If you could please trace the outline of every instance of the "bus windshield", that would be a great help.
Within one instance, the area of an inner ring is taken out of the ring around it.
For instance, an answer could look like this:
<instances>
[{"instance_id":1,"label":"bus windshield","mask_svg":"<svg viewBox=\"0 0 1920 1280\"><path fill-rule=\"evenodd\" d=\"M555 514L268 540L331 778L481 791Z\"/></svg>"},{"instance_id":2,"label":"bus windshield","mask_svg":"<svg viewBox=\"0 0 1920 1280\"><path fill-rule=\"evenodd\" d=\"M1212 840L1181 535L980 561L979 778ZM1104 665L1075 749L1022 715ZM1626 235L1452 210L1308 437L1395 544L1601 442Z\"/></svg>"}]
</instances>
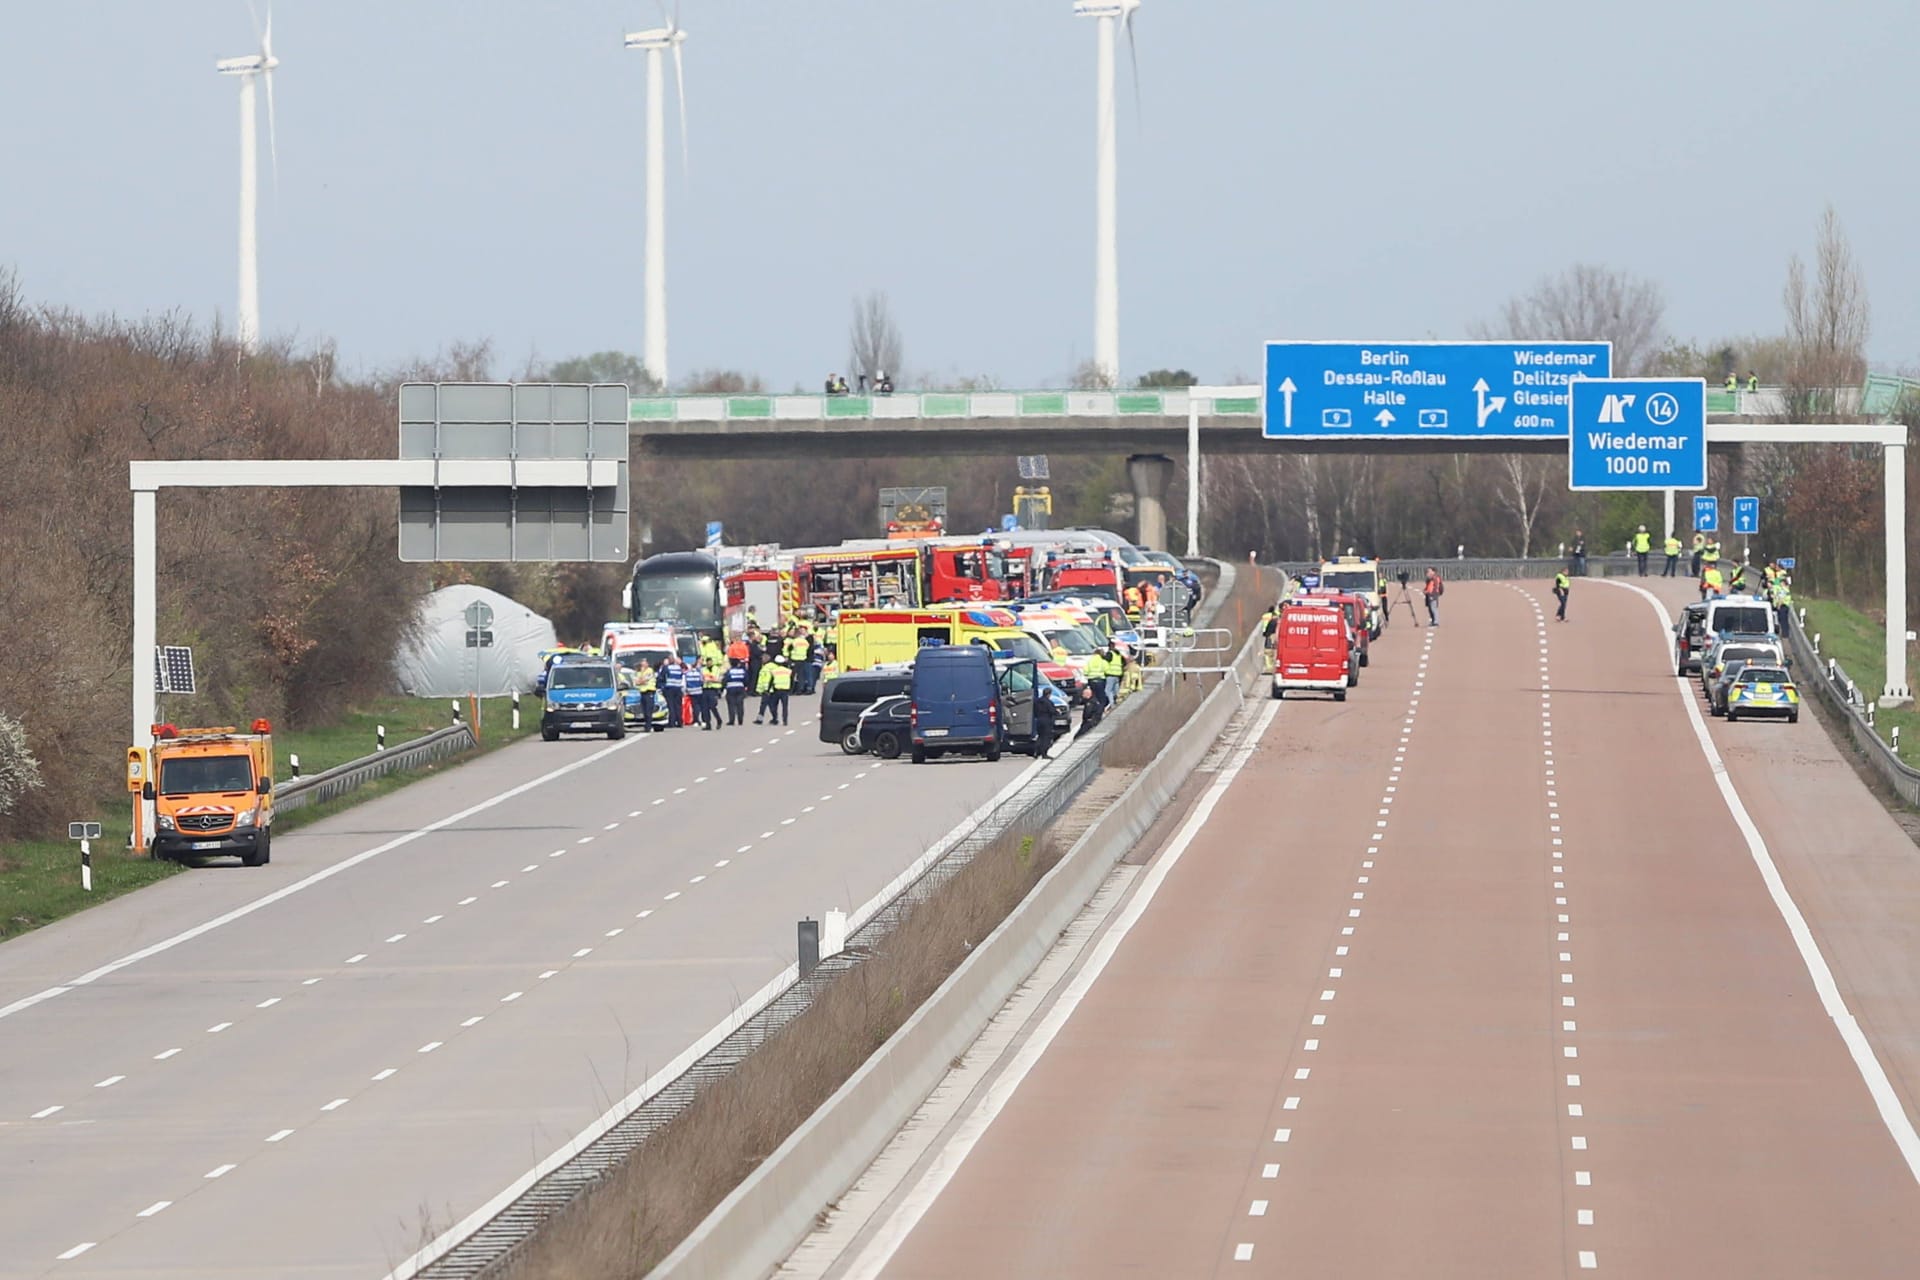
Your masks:
<instances>
[{"instance_id":1,"label":"bus windshield","mask_svg":"<svg viewBox=\"0 0 1920 1280\"><path fill-rule=\"evenodd\" d=\"M667 622L694 629L714 628L720 625L717 579L714 575L701 572L637 577L634 584L633 622Z\"/></svg>"}]
</instances>

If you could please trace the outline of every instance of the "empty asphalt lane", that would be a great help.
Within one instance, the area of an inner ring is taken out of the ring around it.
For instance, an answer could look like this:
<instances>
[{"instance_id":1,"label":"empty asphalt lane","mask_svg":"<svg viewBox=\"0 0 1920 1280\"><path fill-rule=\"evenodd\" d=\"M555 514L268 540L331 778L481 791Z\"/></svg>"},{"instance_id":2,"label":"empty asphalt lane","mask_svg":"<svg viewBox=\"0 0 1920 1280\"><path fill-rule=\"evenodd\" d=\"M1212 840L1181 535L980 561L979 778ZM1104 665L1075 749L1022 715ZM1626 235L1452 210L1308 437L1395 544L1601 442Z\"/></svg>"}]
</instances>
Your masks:
<instances>
[{"instance_id":1,"label":"empty asphalt lane","mask_svg":"<svg viewBox=\"0 0 1920 1280\"><path fill-rule=\"evenodd\" d=\"M1855 894L1881 883L1890 904L1874 915L1832 893L1809 929L1779 893L1762 836L1692 726L1645 599L1590 583L1561 624L1542 584L1461 584L1409 688L1395 688L1406 636L1396 631L1343 711L1291 703L1153 898L1046 1047L986 1126L963 1114L952 1132L974 1135L971 1151L937 1147L890 1209L921 1214L905 1232L890 1220L874 1227L875 1250L839 1274L1059 1276L1119 1274L1910 1276L1920 1251L1920 1190L1902 1152L1911 1132L1872 1056L1899 1065L1906 1047L1887 1032L1915 1024L1910 982L1872 984L1863 1038L1811 941L1824 929L1862 957L1840 974L1871 980L1900 962L1912 880L1859 855L1841 877L1821 862L1884 827L1879 812L1854 805L1825 814L1822 839L1782 852L1790 878L1823 877ZM1755 726L1746 741L1790 742L1785 727Z\"/></svg>"},{"instance_id":2,"label":"empty asphalt lane","mask_svg":"<svg viewBox=\"0 0 1920 1280\"><path fill-rule=\"evenodd\" d=\"M967 764L918 769L847 758L798 725L644 738L611 753L590 743L524 744L499 755L543 756L475 780L500 796L566 762L579 767L208 931L0 1020L0 1237L8 1241L0 1275L105 1274L380 1275L428 1234L483 1202L788 965L796 917L866 900L969 810L1014 778L1014 768ZM443 795L423 810L413 787L312 829L341 861L473 805L474 793ZM305 832L277 841L276 860L300 869ZM63 949L96 967L117 958L110 947ZM248 877L258 872L209 870L170 881ZM334 825L375 833L340 840Z\"/></svg>"}]
</instances>

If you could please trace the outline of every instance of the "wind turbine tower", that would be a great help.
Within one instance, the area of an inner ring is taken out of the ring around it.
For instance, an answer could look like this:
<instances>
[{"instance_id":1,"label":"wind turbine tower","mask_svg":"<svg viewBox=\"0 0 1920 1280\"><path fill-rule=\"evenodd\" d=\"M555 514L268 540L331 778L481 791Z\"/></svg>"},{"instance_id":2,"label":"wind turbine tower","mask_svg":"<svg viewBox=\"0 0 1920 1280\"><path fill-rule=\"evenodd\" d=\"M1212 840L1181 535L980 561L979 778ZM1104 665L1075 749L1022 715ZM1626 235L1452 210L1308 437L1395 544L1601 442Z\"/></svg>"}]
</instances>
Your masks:
<instances>
[{"instance_id":1,"label":"wind turbine tower","mask_svg":"<svg viewBox=\"0 0 1920 1280\"><path fill-rule=\"evenodd\" d=\"M1096 98L1096 183L1094 363L1111 385L1119 385L1119 321L1117 227L1117 155L1115 85L1116 25L1125 24L1130 51L1134 51L1133 16L1143 0L1074 0L1074 15L1094 19L1097 24ZM1136 93L1138 86L1137 51L1134 55Z\"/></svg>"},{"instance_id":2,"label":"wind turbine tower","mask_svg":"<svg viewBox=\"0 0 1920 1280\"><path fill-rule=\"evenodd\" d=\"M257 184L256 79L264 77L267 91L270 149L277 179L277 142L275 138L272 71L280 64L271 51L271 7L264 30L255 26L260 43L259 53L216 61L216 72L237 77L240 85L240 166L238 290L238 339L244 353L251 354L257 349L260 329L257 241Z\"/></svg>"},{"instance_id":3,"label":"wind turbine tower","mask_svg":"<svg viewBox=\"0 0 1920 1280\"><path fill-rule=\"evenodd\" d=\"M644 251L644 335L643 362L647 372L663 390L668 382L666 296L665 196L665 103L664 54L671 49L677 90L684 169L687 154L686 113L682 48L687 34L679 24L677 8L669 19L662 3L662 16L666 26L626 34L624 48L644 51L648 54L645 247Z\"/></svg>"}]
</instances>

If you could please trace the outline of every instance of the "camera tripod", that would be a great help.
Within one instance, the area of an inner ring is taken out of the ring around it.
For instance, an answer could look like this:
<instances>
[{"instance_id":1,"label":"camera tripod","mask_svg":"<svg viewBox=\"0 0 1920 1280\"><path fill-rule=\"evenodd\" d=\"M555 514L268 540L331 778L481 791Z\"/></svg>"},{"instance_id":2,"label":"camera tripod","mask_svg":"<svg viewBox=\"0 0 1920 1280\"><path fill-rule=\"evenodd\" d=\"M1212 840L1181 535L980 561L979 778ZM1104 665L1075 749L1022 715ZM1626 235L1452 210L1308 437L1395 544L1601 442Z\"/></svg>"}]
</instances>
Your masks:
<instances>
[{"instance_id":1,"label":"camera tripod","mask_svg":"<svg viewBox=\"0 0 1920 1280\"><path fill-rule=\"evenodd\" d=\"M1426 625L1421 621L1418 609L1410 593L1409 578L1405 575L1400 576L1400 600L1406 607L1409 614L1413 618L1416 629Z\"/></svg>"}]
</instances>

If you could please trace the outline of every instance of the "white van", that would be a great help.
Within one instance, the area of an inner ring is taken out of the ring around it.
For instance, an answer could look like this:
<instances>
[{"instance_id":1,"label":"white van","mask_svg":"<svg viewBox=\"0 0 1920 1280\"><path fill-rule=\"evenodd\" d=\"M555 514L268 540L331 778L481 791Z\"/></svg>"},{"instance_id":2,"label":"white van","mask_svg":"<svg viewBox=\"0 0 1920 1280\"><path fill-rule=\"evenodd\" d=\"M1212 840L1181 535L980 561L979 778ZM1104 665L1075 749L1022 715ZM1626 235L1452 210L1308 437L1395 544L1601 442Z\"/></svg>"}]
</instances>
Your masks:
<instances>
[{"instance_id":1,"label":"white van","mask_svg":"<svg viewBox=\"0 0 1920 1280\"><path fill-rule=\"evenodd\" d=\"M1774 635L1778 632L1775 611L1765 600L1749 595L1732 595L1724 598L1709 598L1705 621L1706 646L1710 648L1722 635L1735 634Z\"/></svg>"}]
</instances>

